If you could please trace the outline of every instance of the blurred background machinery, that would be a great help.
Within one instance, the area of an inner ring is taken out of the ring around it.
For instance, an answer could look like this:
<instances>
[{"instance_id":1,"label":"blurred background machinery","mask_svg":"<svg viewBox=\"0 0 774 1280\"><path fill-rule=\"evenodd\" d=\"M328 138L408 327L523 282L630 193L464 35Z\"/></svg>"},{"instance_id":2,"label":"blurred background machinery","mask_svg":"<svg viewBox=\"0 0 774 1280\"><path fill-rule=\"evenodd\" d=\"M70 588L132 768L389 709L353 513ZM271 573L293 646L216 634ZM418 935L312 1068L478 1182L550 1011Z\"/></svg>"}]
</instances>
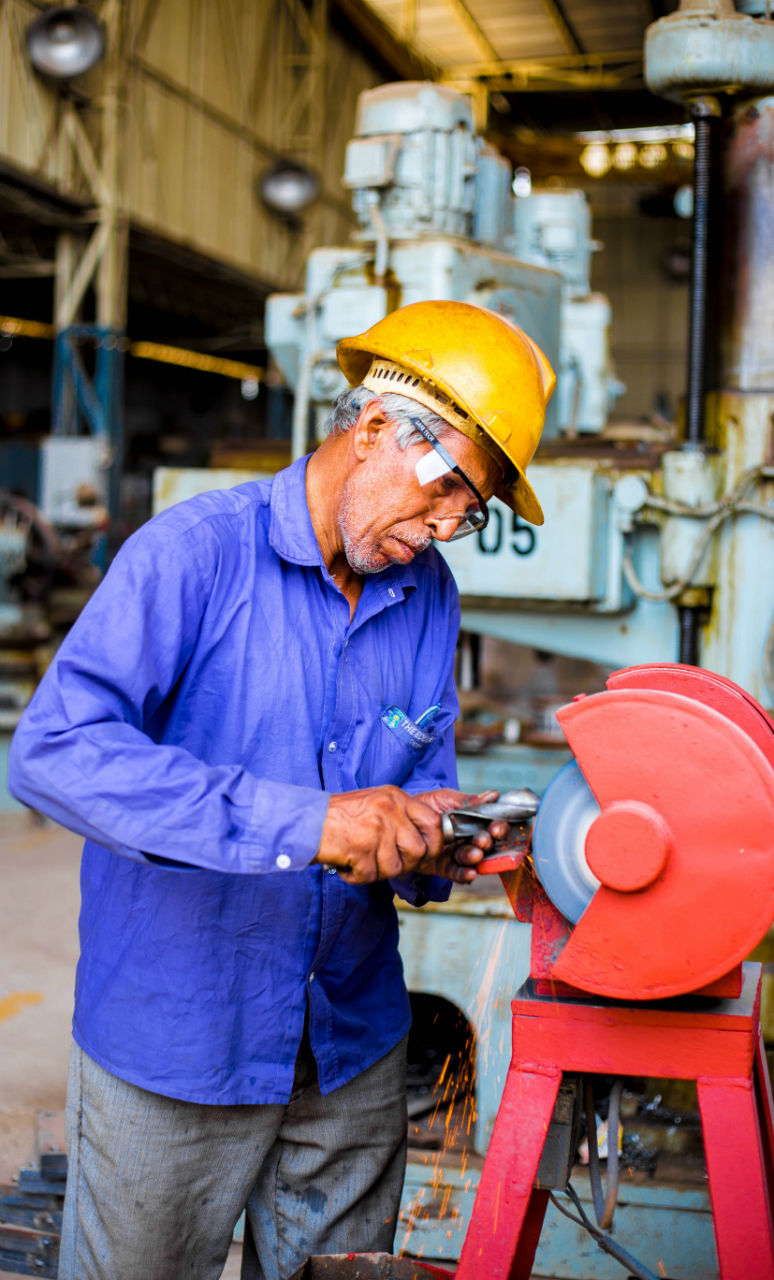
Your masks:
<instances>
[{"instance_id":1,"label":"blurred background machinery","mask_svg":"<svg viewBox=\"0 0 774 1280\"><path fill-rule=\"evenodd\" d=\"M591 219L587 198L581 190L541 190L517 199L513 194L510 164L475 132L471 99L447 87L428 83L398 83L363 92L358 105L355 134L347 147L343 184L350 189L358 224L351 247L315 250L307 260L304 295L271 295L266 310L267 347L295 392L293 446L296 457L307 451L310 428L319 430L334 397L347 387L335 360L335 343L353 330L362 331L395 307L431 297L465 301L498 311L526 329L544 349L559 372L559 387L548 411L545 439L599 430L604 426L615 395L626 389L612 377L609 352L609 300L590 291Z\"/></svg>"},{"instance_id":2,"label":"blurred background machinery","mask_svg":"<svg viewBox=\"0 0 774 1280\"><path fill-rule=\"evenodd\" d=\"M270 0L100 0L69 8L0 0L0 632L0 749L55 645L123 538L154 510L193 493L273 472L313 444L342 379L332 354L338 337L365 328L396 305L432 296L487 304L529 329L560 375L532 478L548 515L544 528L526 527L495 501L485 534L447 550L464 602L458 673L464 711L458 740L461 785L546 788L570 754L554 713L577 689L598 690L613 667L680 660L730 676L768 709L774 704L774 528L774 212L774 29L765 0L593 0L513 0L506 10L492 0ZM454 894L449 908L401 913L404 962L417 1016L412 1041L415 1153L408 1175L405 1232L428 1256L457 1257L478 1161L488 1142L508 1061L509 998L529 967L529 925L514 921L504 897ZM445 1154L431 1124L439 1083L454 1111ZM576 1243L552 1263L553 1275L587 1275L589 1262ZM639 1184L628 1190L639 1231L656 1202ZM677 1114L675 1099L655 1105L653 1090L636 1116L641 1132L655 1113ZM693 1186L657 1207L686 1223ZM668 1255L669 1275L687 1275L679 1257Z\"/></svg>"}]
</instances>

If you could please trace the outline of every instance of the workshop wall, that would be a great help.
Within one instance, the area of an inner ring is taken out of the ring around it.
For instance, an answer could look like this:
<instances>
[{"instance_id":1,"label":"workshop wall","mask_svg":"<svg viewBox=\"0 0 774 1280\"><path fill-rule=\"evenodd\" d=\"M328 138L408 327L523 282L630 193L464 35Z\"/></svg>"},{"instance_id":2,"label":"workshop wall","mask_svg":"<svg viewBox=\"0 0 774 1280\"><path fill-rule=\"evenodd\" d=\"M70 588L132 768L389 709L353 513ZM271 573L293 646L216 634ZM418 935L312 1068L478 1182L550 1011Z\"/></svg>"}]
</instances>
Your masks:
<instances>
[{"instance_id":1,"label":"workshop wall","mask_svg":"<svg viewBox=\"0 0 774 1280\"><path fill-rule=\"evenodd\" d=\"M251 0L162 0L154 5L125 0L120 27L121 141L118 181L121 207L132 223L251 274L277 289L295 286L310 246L347 239L353 216L339 186L358 93L384 79L370 62L331 27L315 34L306 7L284 0L256 4ZM28 62L23 32L40 10L28 0L0 0L0 160L85 205L92 203L84 175L66 148L55 144L61 105L56 92L39 79ZM322 179L322 196L301 225L285 223L264 209L256 188L260 174L284 153L312 164ZM79 81L79 116L96 155L101 118L99 106L103 63Z\"/></svg>"}]
</instances>

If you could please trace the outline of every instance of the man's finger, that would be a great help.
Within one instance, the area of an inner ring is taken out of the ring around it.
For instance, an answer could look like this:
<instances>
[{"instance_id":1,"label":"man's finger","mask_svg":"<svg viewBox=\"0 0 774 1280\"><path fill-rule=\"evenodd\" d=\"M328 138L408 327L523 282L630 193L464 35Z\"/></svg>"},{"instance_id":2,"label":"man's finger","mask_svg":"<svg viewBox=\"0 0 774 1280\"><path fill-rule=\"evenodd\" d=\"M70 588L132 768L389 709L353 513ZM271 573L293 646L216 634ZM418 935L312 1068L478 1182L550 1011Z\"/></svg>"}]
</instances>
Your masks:
<instances>
[{"instance_id":1,"label":"man's finger","mask_svg":"<svg viewBox=\"0 0 774 1280\"><path fill-rule=\"evenodd\" d=\"M431 857L439 856L443 847L443 835L440 815L420 798L414 797L409 802L406 808L406 815L421 835L425 848L425 853Z\"/></svg>"},{"instance_id":2,"label":"man's finger","mask_svg":"<svg viewBox=\"0 0 774 1280\"><path fill-rule=\"evenodd\" d=\"M398 868L387 872L390 877L399 876L413 870L416 866L427 854L427 845L422 832L409 817L401 817L395 824L390 836L385 835L380 847L378 858L380 867L392 866Z\"/></svg>"},{"instance_id":3,"label":"man's finger","mask_svg":"<svg viewBox=\"0 0 774 1280\"><path fill-rule=\"evenodd\" d=\"M471 867L463 867L451 862L447 870L443 872L444 877L460 884L468 884L473 882L477 877L477 871Z\"/></svg>"},{"instance_id":4,"label":"man's finger","mask_svg":"<svg viewBox=\"0 0 774 1280\"><path fill-rule=\"evenodd\" d=\"M476 865L482 861L485 853L484 849L476 844L470 844L455 847L453 856L453 860L458 866L467 867L471 867Z\"/></svg>"},{"instance_id":5,"label":"man's finger","mask_svg":"<svg viewBox=\"0 0 774 1280\"><path fill-rule=\"evenodd\" d=\"M457 861L456 850L454 855L445 855L438 859L430 866L425 868L429 873L444 877L457 883L464 884L470 883L476 879L478 874L474 865L463 864Z\"/></svg>"}]
</instances>

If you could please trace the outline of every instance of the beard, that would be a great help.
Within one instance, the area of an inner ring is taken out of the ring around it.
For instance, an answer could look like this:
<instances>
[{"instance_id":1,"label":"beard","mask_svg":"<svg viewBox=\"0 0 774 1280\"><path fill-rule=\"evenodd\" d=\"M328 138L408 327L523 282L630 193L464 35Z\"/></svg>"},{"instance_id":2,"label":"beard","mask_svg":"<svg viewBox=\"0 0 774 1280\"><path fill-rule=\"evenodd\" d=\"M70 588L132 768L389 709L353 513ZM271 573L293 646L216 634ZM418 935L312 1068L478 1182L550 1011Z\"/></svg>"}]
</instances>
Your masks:
<instances>
[{"instance_id":1,"label":"beard","mask_svg":"<svg viewBox=\"0 0 774 1280\"><path fill-rule=\"evenodd\" d=\"M392 557L381 547L379 539L357 531L358 522L357 513L358 502L351 485L348 481L344 488L338 515L338 525L347 562L354 571L362 575L371 575L382 571L392 563L403 563L396 557ZM432 540L431 536L419 537L415 533L396 532L396 536L417 554L426 549ZM367 504L361 499L364 508ZM374 509L369 505L368 510Z\"/></svg>"}]
</instances>

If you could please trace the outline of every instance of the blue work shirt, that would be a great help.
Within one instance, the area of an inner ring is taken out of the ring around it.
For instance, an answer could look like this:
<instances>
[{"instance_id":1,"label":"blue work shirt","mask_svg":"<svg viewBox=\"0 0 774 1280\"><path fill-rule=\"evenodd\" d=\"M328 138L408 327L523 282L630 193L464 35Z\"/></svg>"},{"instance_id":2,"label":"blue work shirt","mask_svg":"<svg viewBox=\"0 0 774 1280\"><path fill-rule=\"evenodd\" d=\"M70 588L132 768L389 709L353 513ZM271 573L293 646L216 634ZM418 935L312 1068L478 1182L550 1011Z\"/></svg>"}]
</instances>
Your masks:
<instances>
[{"instance_id":1,"label":"blue work shirt","mask_svg":"<svg viewBox=\"0 0 774 1280\"><path fill-rule=\"evenodd\" d=\"M429 876L355 887L311 861L317 851L330 793L390 783L413 793L457 784L452 731L457 712L452 662L459 620L456 586L435 548L367 578L354 616L326 569L309 516L303 458L274 478L196 497L157 516L129 539L61 647L19 725L12 747L9 782L16 797L87 837L82 864L81 955L77 971L74 1036L88 1055L122 1079L175 1098L213 1104L286 1102L308 1001L311 1039L323 1094L342 1085L388 1052L408 1030L410 1014L398 950L393 888L410 900L447 897L450 883ZM441 704L431 730L414 737L388 706L404 712L412 725L432 704Z\"/></svg>"}]
</instances>

